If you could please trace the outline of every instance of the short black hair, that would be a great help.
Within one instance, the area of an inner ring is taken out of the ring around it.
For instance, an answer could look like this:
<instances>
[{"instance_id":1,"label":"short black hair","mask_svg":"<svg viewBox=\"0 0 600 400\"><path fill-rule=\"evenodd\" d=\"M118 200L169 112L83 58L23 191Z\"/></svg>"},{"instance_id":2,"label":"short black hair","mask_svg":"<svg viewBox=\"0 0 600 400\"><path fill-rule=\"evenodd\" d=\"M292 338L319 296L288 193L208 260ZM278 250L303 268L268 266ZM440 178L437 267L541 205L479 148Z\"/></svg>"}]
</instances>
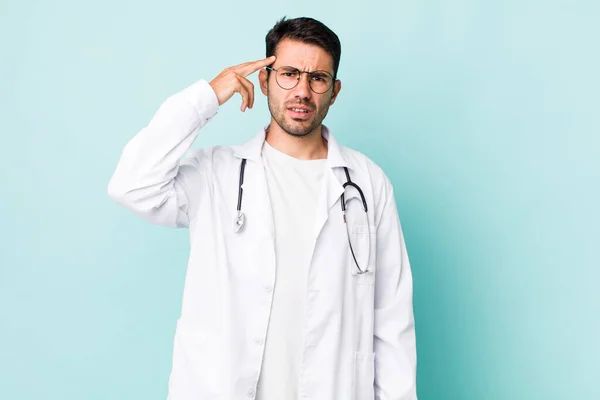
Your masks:
<instances>
[{"instance_id":1,"label":"short black hair","mask_svg":"<svg viewBox=\"0 0 600 400\"><path fill-rule=\"evenodd\" d=\"M341 56L341 44L337 35L329 28L321 22L309 17L303 17L292 19L288 19L284 16L267 34L265 39L266 43L266 58L274 55L277 46L282 39L289 39L318 46L324 49L333 59L333 71L334 79L336 78Z\"/></svg>"}]
</instances>

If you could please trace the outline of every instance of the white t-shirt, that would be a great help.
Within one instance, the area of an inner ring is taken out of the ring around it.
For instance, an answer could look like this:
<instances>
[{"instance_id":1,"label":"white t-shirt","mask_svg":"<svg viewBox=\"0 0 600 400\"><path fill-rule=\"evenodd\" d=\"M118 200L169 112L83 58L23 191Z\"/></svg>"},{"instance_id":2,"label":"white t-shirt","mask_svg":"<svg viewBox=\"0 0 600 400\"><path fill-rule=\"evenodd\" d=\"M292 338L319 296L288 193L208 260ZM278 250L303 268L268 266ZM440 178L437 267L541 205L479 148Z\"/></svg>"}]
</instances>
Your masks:
<instances>
[{"instance_id":1,"label":"white t-shirt","mask_svg":"<svg viewBox=\"0 0 600 400\"><path fill-rule=\"evenodd\" d=\"M257 400L290 400L297 399L304 319L304 305L307 275L314 239L313 235L317 206L326 160L299 160L275 149L265 141L262 151L262 156L268 185L274 220L276 261L276 275L271 314L268 327L263 360L256 397Z\"/></svg>"}]
</instances>

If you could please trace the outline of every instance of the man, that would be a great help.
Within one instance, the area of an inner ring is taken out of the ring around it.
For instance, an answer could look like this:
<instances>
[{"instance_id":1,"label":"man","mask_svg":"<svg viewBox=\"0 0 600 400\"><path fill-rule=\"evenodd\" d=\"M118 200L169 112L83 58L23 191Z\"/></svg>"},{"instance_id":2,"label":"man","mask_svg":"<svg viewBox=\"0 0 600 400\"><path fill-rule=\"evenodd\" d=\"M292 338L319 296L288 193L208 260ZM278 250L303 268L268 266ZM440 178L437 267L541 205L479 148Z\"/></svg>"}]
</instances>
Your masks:
<instances>
[{"instance_id":1,"label":"man","mask_svg":"<svg viewBox=\"0 0 600 400\"><path fill-rule=\"evenodd\" d=\"M168 399L173 400L236 400L254 398L261 400L313 399L318 400L416 400L416 360L411 273L391 183L379 167L363 155L340 145L322 122L341 91L341 82L337 78L341 49L337 35L319 21L309 18L283 19L266 35L267 58L226 69L211 81L200 80L165 101L147 126L127 144L109 186L110 196L143 218L161 225L190 228L191 247L181 313L176 330ZM254 85L245 77L259 70L260 91L267 97L272 120L251 140L242 146L190 149L199 131L236 92L242 96L241 112L254 106Z\"/></svg>"}]
</instances>

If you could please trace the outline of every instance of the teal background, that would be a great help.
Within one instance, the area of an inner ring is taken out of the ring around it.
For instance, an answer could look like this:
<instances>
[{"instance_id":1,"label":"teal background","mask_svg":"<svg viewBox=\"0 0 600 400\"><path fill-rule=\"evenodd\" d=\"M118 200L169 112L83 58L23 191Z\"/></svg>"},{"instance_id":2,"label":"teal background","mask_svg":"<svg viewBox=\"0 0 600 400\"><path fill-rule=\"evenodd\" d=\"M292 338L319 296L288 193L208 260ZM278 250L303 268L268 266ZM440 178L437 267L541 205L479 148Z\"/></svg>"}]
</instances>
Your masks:
<instances>
[{"instance_id":1,"label":"teal background","mask_svg":"<svg viewBox=\"0 0 600 400\"><path fill-rule=\"evenodd\" d=\"M264 35L281 16L313 16L330 26L341 37L343 54L339 74L344 88L325 122L343 144L361 150L384 168L394 185L414 276L414 299L418 348L418 390L420 400L600 399L598 360L600 356L600 252L600 154L599 3L595 1L364 1L240 2L106 0L102 2L3 0L0 6L0 183L0 398L10 400L144 400L165 399L175 323L178 316L188 252L187 231L151 226L108 199L106 188L124 144L146 124L165 98L201 78L210 80L226 67L264 57ZM265 99L258 90L255 109L239 113L240 97L234 97L204 130L195 146L246 142L269 120Z\"/></svg>"}]
</instances>

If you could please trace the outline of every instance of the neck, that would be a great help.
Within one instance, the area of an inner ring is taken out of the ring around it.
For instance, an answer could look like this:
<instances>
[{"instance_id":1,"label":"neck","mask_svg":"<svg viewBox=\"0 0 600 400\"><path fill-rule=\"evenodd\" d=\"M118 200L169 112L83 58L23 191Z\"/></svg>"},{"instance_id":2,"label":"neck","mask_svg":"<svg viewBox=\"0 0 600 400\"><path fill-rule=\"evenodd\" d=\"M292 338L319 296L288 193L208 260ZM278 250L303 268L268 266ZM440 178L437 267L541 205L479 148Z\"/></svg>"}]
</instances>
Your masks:
<instances>
[{"instance_id":1,"label":"neck","mask_svg":"<svg viewBox=\"0 0 600 400\"><path fill-rule=\"evenodd\" d=\"M303 136L294 136L284 131L276 122L272 120L268 128L266 135L266 140L270 146L292 157L303 160L308 160L323 159L327 158L327 142L322 136L322 125L320 125L307 135Z\"/></svg>"}]
</instances>

